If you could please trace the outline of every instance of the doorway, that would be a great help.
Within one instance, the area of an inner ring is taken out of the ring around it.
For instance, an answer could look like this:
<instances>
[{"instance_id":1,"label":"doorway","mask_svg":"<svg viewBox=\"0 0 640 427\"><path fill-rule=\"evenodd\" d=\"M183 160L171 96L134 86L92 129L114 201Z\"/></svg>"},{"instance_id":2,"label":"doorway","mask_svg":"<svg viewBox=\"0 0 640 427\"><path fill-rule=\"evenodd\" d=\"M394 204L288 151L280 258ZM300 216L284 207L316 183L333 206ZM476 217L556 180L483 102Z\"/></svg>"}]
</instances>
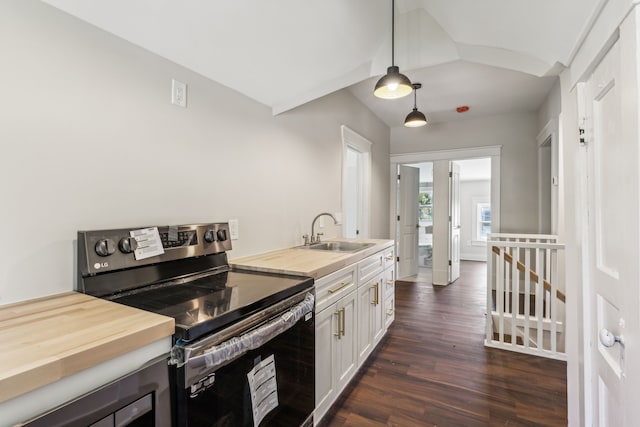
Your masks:
<instances>
[{"instance_id":1,"label":"doorway","mask_svg":"<svg viewBox=\"0 0 640 427\"><path fill-rule=\"evenodd\" d=\"M395 213L397 223L396 232L398 272L398 277L419 277L420 281L431 283L432 279L433 256L432 247L433 219L433 161L414 164L398 165L398 176L397 181L398 189L397 208Z\"/></svg>"},{"instance_id":2,"label":"doorway","mask_svg":"<svg viewBox=\"0 0 640 427\"><path fill-rule=\"evenodd\" d=\"M452 208L449 202L451 195L442 198L443 190L434 192L434 187L439 186L434 181L434 161L443 164L460 167L460 186L456 190L460 197L459 214L460 218L457 243L459 251L459 260L486 261L486 240L490 231L499 232L499 209L491 209L492 206L500 206L499 180L500 176L500 147L484 147L486 148L418 153L403 155L393 155L391 158L394 183L391 187L393 204L391 231L396 238L396 252L399 261L408 250L399 239L399 219L406 217L406 213L401 211L411 204L400 203L401 197L399 183L396 173L400 165L409 166L420 170L420 176L417 193L413 196L417 202L414 207L418 210L416 226L417 230L416 248L409 252L415 252L416 271L402 270L398 264L398 279L409 280L446 285L454 280L447 280L446 272L437 271L439 279L434 282L434 252L436 256L435 262L439 265L452 259L452 225L449 220L449 214ZM441 232L434 241L434 216L436 211L436 215L445 220L445 225L440 224L435 227ZM445 254L438 258L437 251Z\"/></svg>"}]
</instances>

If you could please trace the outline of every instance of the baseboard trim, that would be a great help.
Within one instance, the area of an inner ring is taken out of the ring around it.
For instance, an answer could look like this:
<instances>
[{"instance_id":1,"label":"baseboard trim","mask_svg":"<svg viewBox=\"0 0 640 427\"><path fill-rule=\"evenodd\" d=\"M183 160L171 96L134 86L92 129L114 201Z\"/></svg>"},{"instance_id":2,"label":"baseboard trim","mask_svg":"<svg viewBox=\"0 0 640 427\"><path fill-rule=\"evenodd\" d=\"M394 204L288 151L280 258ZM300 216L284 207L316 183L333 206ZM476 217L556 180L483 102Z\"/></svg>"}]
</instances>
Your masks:
<instances>
[{"instance_id":1,"label":"baseboard trim","mask_svg":"<svg viewBox=\"0 0 640 427\"><path fill-rule=\"evenodd\" d=\"M486 256L487 255L482 256L482 255L462 253L460 254L460 258L461 260L470 261L480 261L485 262L487 261Z\"/></svg>"}]
</instances>

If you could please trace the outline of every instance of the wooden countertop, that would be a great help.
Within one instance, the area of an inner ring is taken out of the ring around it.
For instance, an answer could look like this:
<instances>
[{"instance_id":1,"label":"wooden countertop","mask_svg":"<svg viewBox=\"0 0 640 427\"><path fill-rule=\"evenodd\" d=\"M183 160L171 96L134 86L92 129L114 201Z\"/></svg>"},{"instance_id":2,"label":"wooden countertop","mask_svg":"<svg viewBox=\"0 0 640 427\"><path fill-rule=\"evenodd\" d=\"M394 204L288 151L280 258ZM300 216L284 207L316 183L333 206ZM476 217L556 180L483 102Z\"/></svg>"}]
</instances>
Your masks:
<instances>
[{"instance_id":1,"label":"wooden countertop","mask_svg":"<svg viewBox=\"0 0 640 427\"><path fill-rule=\"evenodd\" d=\"M174 319L75 292L71 292L0 307L0 402L2 402L142 347L174 333Z\"/></svg>"},{"instance_id":2,"label":"wooden countertop","mask_svg":"<svg viewBox=\"0 0 640 427\"><path fill-rule=\"evenodd\" d=\"M230 260L230 264L234 267L259 271L309 276L317 279L363 259L386 248L393 246L393 240L375 239L363 239L359 240L349 239L332 239L326 241L340 241L370 243L375 245L355 253L315 250L297 247L279 250L257 255Z\"/></svg>"}]
</instances>

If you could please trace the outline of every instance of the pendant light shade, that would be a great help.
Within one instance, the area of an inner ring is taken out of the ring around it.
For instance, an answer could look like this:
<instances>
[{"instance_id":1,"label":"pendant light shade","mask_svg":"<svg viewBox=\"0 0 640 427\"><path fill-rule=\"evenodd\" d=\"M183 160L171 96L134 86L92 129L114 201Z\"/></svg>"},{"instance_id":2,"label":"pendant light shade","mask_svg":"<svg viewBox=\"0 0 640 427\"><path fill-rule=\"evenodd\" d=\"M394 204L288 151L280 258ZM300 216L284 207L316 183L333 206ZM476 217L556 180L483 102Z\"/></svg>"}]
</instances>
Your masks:
<instances>
[{"instance_id":1,"label":"pendant light shade","mask_svg":"<svg viewBox=\"0 0 640 427\"><path fill-rule=\"evenodd\" d=\"M414 83L412 86L414 90L414 106L413 110L409 113L405 119L404 125L407 127L418 127L426 125L427 121L425 115L417 109L417 90L421 88L421 83Z\"/></svg>"},{"instance_id":2,"label":"pendant light shade","mask_svg":"<svg viewBox=\"0 0 640 427\"><path fill-rule=\"evenodd\" d=\"M393 66L388 67L386 75L379 79L374 90L374 95L379 98L386 99L396 99L410 94L412 90L412 86L410 80L404 75L400 73L398 66Z\"/></svg>"},{"instance_id":3,"label":"pendant light shade","mask_svg":"<svg viewBox=\"0 0 640 427\"><path fill-rule=\"evenodd\" d=\"M387 74L380 79L377 83L374 90L374 95L379 98L386 99L397 99L409 95L413 89L412 85L409 79L399 71L399 67L395 66L394 61L395 6L395 0L392 0L392 64L387 70Z\"/></svg>"}]
</instances>

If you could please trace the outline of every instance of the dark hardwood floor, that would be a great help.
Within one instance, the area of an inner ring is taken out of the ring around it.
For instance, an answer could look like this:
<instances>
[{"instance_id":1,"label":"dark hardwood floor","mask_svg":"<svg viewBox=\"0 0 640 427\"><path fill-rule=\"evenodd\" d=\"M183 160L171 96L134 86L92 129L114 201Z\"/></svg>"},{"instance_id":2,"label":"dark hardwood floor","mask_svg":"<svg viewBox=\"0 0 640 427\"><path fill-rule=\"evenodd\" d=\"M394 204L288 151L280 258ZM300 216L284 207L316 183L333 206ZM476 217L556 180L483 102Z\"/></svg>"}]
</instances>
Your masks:
<instances>
[{"instance_id":1,"label":"dark hardwood floor","mask_svg":"<svg viewBox=\"0 0 640 427\"><path fill-rule=\"evenodd\" d=\"M322 426L567 426L566 389L566 363L527 355L484 347L486 264L476 262L462 262L462 276L451 285L441 288L424 283L396 282L396 319L377 351L363 367L321 423Z\"/></svg>"}]
</instances>

